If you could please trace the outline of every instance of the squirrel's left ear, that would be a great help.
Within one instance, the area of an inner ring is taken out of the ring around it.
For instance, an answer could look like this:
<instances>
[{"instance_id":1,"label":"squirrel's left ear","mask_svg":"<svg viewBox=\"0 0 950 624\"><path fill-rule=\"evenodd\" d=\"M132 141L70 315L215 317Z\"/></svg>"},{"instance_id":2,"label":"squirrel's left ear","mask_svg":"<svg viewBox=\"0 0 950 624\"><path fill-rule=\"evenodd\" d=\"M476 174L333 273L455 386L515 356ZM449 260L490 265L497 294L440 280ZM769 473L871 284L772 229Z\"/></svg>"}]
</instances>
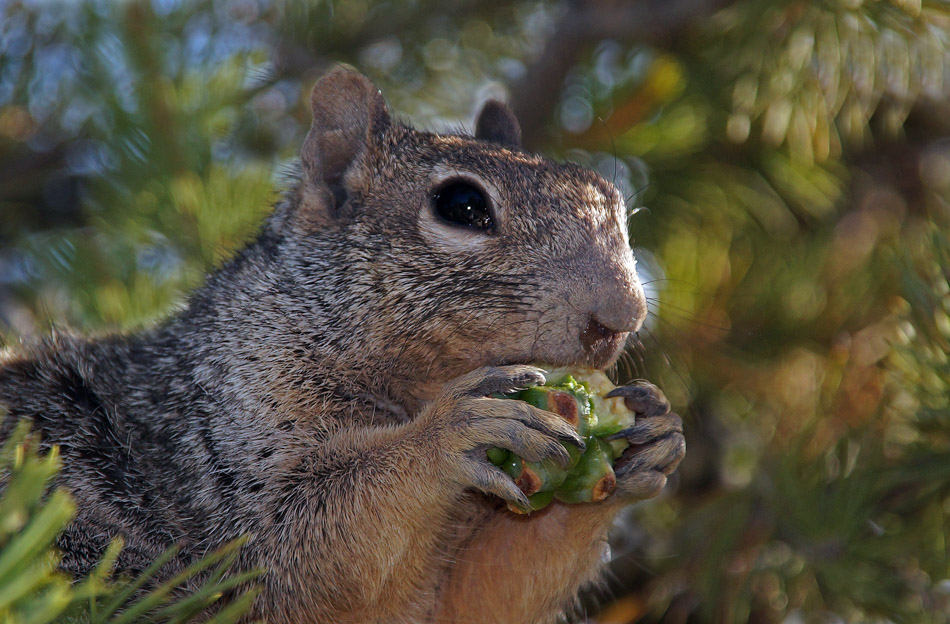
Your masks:
<instances>
[{"instance_id":1,"label":"squirrel's left ear","mask_svg":"<svg viewBox=\"0 0 950 624\"><path fill-rule=\"evenodd\" d=\"M500 101L492 99L485 103L477 117L475 129L475 138L493 142L509 147L521 147L521 131L520 126L514 114L506 104Z\"/></svg>"},{"instance_id":2,"label":"squirrel's left ear","mask_svg":"<svg viewBox=\"0 0 950 624\"><path fill-rule=\"evenodd\" d=\"M346 199L344 176L353 163L377 138L385 133L391 123L391 119L379 90L365 76L354 70L339 66L322 77L314 87L310 99L313 117L312 125L302 147L301 154L305 186L316 195L307 199L311 212L320 212L313 217L331 218Z\"/></svg>"}]
</instances>

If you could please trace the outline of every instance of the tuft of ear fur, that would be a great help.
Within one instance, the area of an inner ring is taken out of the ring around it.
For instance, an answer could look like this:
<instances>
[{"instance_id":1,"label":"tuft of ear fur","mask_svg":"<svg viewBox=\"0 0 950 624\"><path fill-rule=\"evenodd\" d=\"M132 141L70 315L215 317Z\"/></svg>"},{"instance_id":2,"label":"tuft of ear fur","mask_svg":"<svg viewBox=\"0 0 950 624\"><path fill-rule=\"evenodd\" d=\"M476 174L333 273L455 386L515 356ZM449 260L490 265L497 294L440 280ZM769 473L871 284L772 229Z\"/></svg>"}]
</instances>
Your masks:
<instances>
[{"instance_id":1,"label":"tuft of ear fur","mask_svg":"<svg viewBox=\"0 0 950 624\"><path fill-rule=\"evenodd\" d=\"M308 207L319 214L309 215L320 220L332 219L336 211L346 199L344 175L360 154L371 146L375 138L385 133L391 122L385 103L379 91L370 80L355 70L340 66L330 71L317 82L311 93L312 125L301 150L304 184L317 196L307 198Z\"/></svg>"},{"instance_id":2,"label":"tuft of ear fur","mask_svg":"<svg viewBox=\"0 0 950 624\"><path fill-rule=\"evenodd\" d=\"M500 101L492 99L485 103L477 117L475 131L475 137L479 139L494 142L507 147L521 147L521 131L520 126L514 114L506 104Z\"/></svg>"}]
</instances>

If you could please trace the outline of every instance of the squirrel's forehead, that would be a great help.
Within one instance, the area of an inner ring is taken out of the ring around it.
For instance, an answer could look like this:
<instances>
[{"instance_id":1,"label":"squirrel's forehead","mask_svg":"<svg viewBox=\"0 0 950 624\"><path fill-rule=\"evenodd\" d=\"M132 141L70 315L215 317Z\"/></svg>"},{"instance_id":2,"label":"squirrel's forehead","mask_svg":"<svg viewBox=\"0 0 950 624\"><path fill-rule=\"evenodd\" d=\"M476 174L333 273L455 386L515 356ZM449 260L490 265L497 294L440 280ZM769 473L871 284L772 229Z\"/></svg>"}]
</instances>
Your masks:
<instances>
[{"instance_id":1,"label":"squirrel's forehead","mask_svg":"<svg viewBox=\"0 0 950 624\"><path fill-rule=\"evenodd\" d=\"M459 135L430 135L428 147L437 151L428 160L440 163L439 169L444 171L446 167L480 176L488 176L494 185L511 193L525 193L534 198L547 198L560 204L566 202L580 211L588 211L593 208L608 212L622 207L621 195L616 187L593 171L574 164L560 164L540 156L519 150L513 150Z\"/></svg>"},{"instance_id":2,"label":"squirrel's forehead","mask_svg":"<svg viewBox=\"0 0 950 624\"><path fill-rule=\"evenodd\" d=\"M486 166L515 168L526 167L531 168L542 167L550 163L543 157L516 149L512 149L478 140L462 135L445 135L416 133L417 136L426 137L419 143L424 150L432 152L430 157L436 160L442 159L457 165Z\"/></svg>"}]
</instances>

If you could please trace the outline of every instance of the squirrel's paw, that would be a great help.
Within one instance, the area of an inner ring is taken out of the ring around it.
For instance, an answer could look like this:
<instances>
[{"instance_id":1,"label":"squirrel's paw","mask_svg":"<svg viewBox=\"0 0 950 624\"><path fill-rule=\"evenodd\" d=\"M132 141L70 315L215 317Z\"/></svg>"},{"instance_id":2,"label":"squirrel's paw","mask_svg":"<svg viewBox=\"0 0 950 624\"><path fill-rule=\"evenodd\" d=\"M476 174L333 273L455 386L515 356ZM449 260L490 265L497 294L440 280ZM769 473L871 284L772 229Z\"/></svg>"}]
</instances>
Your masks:
<instances>
[{"instance_id":1,"label":"squirrel's paw","mask_svg":"<svg viewBox=\"0 0 950 624\"><path fill-rule=\"evenodd\" d=\"M608 393L606 397L624 397L626 406L637 415L636 424L611 436L607 439L624 439L631 445L615 463L614 468L617 478L617 489L614 496L627 500L640 500L656 496L666 484L667 476L674 471L685 456L686 447L681 418L670 410L670 404L662 392L654 385L645 381L638 381L630 385L619 387Z\"/></svg>"},{"instance_id":2,"label":"squirrel's paw","mask_svg":"<svg viewBox=\"0 0 950 624\"><path fill-rule=\"evenodd\" d=\"M435 401L427 407L420 419L430 440L436 445L436 452L448 462L446 474L464 487L471 487L526 508L529 502L508 474L488 461L485 450L494 446L506 449L529 461L553 460L564 467L570 463L570 456L560 442L571 443L583 449L584 443L568 423L554 414L534 407L521 401L488 397L495 393L508 394L527 387L543 384L545 380L541 369L521 365L480 368L449 383Z\"/></svg>"}]
</instances>

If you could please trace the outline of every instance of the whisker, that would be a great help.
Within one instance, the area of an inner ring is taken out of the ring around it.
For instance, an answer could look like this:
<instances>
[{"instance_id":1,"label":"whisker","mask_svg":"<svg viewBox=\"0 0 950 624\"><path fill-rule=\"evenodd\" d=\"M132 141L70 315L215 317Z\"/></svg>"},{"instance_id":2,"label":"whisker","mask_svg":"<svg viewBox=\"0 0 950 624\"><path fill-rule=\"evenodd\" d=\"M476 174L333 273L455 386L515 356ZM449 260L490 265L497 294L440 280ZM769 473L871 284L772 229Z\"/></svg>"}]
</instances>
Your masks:
<instances>
[{"instance_id":1,"label":"whisker","mask_svg":"<svg viewBox=\"0 0 950 624\"><path fill-rule=\"evenodd\" d=\"M720 333L724 336L729 334L733 328L718 325L708 322L699 320L696 314L679 307L668 304L659 304L667 308L665 314L676 319L688 322L694 325L713 330ZM658 312L648 309L648 315L660 322L668 323L673 326L671 320ZM656 304L655 300L647 302Z\"/></svg>"},{"instance_id":2,"label":"whisker","mask_svg":"<svg viewBox=\"0 0 950 624\"><path fill-rule=\"evenodd\" d=\"M643 378L647 376L647 369L646 360L644 355L645 349L637 334L636 342L633 349L630 350L630 357L633 364L634 372L633 378ZM638 360L639 366L635 365Z\"/></svg>"},{"instance_id":3,"label":"whisker","mask_svg":"<svg viewBox=\"0 0 950 624\"><path fill-rule=\"evenodd\" d=\"M644 329L645 336L654 342L656 347L656 351L666 364L669 369L677 376L683 386L684 391L688 394L689 393L690 385L677 366L673 362L669 353L663 348L661 343L656 337L653 332L648 329Z\"/></svg>"},{"instance_id":4,"label":"whisker","mask_svg":"<svg viewBox=\"0 0 950 624\"><path fill-rule=\"evenodd\" d=\"M685 286L689 286L695 292L698 287L696 285L686 281L674 278L655 278L640 283L646 285L663 282L667 282L683 284Z\"/></svg>"}]
</instances>

